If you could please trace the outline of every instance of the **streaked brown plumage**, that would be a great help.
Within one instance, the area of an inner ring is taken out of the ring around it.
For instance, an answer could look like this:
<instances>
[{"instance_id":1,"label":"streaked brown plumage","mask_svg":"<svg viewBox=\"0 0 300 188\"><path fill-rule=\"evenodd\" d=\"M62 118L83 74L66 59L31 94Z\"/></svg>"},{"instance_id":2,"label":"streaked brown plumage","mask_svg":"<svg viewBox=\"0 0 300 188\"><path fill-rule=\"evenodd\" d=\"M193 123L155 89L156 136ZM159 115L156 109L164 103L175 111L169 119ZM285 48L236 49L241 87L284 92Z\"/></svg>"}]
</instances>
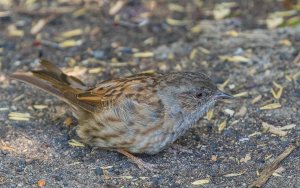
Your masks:
<instances>
[{"instance_id":1,"label":"streaked brown plumage","mask_svg":"<svg viewBox=\"0 0 300 188\"><path fill-rule=\"evenodd\" d=\"M33 85L59 98L69 104L72 108L72 112L79 122L79 126L77 130L78 135L86 143L93 146L125 152L155 154L162 150L168 145L174 142L178 137L182 135L199 120L218 99L225 98L229 98L230 96L218 90L208 77L201 73L183 72L178 73L160 74L155 73L139 74L128 77L105 81L93 88L88 88L77 78L64 74L61 70L51 63L43 59L41 63L44 69L27 73L14 73L11 77Z\"/></svg>"}]
</instances>

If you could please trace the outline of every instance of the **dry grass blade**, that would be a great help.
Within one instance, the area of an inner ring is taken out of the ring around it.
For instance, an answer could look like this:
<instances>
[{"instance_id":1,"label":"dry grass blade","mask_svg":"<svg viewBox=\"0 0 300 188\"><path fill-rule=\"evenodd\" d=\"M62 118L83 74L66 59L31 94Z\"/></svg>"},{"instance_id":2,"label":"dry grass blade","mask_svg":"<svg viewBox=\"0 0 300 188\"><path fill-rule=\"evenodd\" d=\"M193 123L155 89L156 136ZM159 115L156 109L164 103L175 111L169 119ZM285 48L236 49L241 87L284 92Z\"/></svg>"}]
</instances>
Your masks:
<instances>
[{"instance_id":1,"label":"dry grass blade","mask_svg":"<svg viewBox=\"0 0 300 188\"><path fill-rule=\"evenodd\" d=\"M243 97L248 96L248 92L246 91L247 92L243 92L233 95L233 96L237 98L239 97Z\"/></svg>"},{"instance_id":2,"label":"dry grass blade","mask_svg":"<svg viewBox=\"0 0 300 188\"><path fill-rule=\"evenodd\" d=\"M41 19L31 28L30 33L33 35L35 35L41 31L49 22L55 18L55 15L51 15L46 18L44 19Z\"/></svg>"},{"instance_id":3,"label":"dry grass blade","mask_svg":"<svg viewBox=\"0 0 300 188\"><path fill-rule=\"evenodd\" d=\"M69 144L70 145L74 147L84 147L84 144L81 143L73 139L72 139L68 142Z\"/></svg>"},{"instance_id":4,"label":"dry grass blade","mask_svg":"<svg viewBox=\"0 0 300 188\"><path fill-rule=\"evenodd\" d=\"M278 165L298 147L300 146L291 145L290 146L286 148L284 152L282 153L270 164L260 173L260 177L250 185L249 184L248 188L252 188L261 187L267 182L270 177L278 167Z\"/></svg>"},{"instance_id":5,"label":"dry grass blade","mask_svg":"<svg viewBox=\"0 0 300 188\"><path fill-rule=\"evenodd\" d=\"M207 114L207 120L210 121L213 117L213 109L212 109L208 111Z\"/></svg>"},{"instance_id":6,"label":"dry grass blade","mask_svg":"<svg viewBox=\"0 0 300 188\"><path fill-rule=\"evenodd\" d=\"M279 103L273 103L271 104L270 104L260 107L260 110L271 110L279 108L281 108L281 104Z\"/></svg>"},{"instance_id":7,"label":"dry grass blade","mask_svg":"<svg viewBox=\"0 0 300 188\"><path fill-rule=\"evenodd\" d=\"M136 52L138 53L134 53L133 56L133 57L140 58L147 58L155 56L154 55L154 53L152 52Z\"/></svg>"},{"instance_id":8,"label":"dry grass blade","mask_svg":"<svg viewBox=\"0 0 300 188\"><path fill-rule=\"evenodd\" d=\"M239 173L232 173L224 175L224 177L234 177L243 175L245 172L246 171Z\"/></svg>"},{"instance_id":9,"label":"dry grass blade","mask_svg":"<svg viewBox=\"0 0 300 188\"><path fill-rule=\"evenodd\" d=\"M275 82L273 82L273 85L277 88L275 89L276 88L273 89L272 87L271 92L272 94L275 99L279 100L281 98L283 91L283 87L277 83Z\"/></svg>"},{"instance_id":10,"label":"dry grass blade","mask_svg":"<svg viewBox=\"0 0 300 188\"><path fill-rule=\"evenodd\" d=\"M210 179L208 178L205 179L197 180L193 182L192 181L192 185L202 185L206 184L210 182Z\"/></svg>"},{"instance_id":11,"label":"dry grass blade","mask_svg":"<svg viewBox=\"0 0 300 188\"><path fill-rule=\"evenodd\" d=\"M11 112L10 112L8 115L8 119L12 120L21 121L28 121L31 117L32 116L28 113Z\"/></svg>"},{"instance_id":12,"label":"dry grass blade","mask_svg":"<svg viewBox=\"0 0 300 188\"><path fill-rule=\"evenodd\" d=\"M265 122L262 122L263 129L273 134L275 134L281 136L286 136L287 134L287 132L282 130L279 128L269 124Z\"/></svg>"},{"instance_id":13,"label":"dry grass blade","mask_svg":"<svg viewBox=\"0 0 300 188\"><path fill-rule=\"evenodd\" d=\"M70 13L77 9L76 8L75 6L67 6L63 7L49 7L41 8L37 10L26 9L22 8L18 8L15 10L13 11L16 13L29 15L34 16L41 16L54 14L57 15L69 13Z\"/></svg>"}]
</instances>

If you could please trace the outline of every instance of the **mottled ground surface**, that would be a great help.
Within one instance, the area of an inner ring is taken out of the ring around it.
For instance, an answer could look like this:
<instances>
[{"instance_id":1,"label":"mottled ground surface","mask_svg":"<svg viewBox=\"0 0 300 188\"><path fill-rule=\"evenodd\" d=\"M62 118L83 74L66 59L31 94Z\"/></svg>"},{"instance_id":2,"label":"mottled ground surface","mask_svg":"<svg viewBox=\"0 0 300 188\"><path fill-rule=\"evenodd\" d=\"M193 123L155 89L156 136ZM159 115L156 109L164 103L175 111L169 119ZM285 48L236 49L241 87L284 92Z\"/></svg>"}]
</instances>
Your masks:
<instances>
[{"instance_id":1,"label":"mottled ground surface","mask_svg":"<svg viewBox=\"0 0 300 188\"><path fill-rule=\"evenodd\" d=\"M33 1L14 2L6 0L0 3L0 171L0 187L38 187L45 183L47 187L195 187L192 183L198 180L209 180L203 187L246 187L254 181L262 170L290 145L299 142L300 124L300 62L295 60L300 48L300 26L268 29L263 21L268 17L269 13L290 8L281 2L267 1L257 4L262 1L243 1L230 9L231 12L227 18L215 20L212 11L220 1L192 1L177 6L167 1L146 1L142 3L131 1L115 14L111 7L116 6L116 1L95 3L95 1L44 1L40 4ZM9 80L8 75L18 70L24 71L38 67L37 59L41 57L49 59L69 73L77 76L90 85L106 80L145 71L202 71L209 75L222 89L238 97L231 103L219 103L214 109L212 117L205 117L193 128L176 142L177 147L171 147L156 155L139 155L144 161L164 166L157 172L143 172L119 153L88 147L75 147L70 145L68 141L77 138L73 130L76 125L76 120L70 121L66 105L62 102L36 89L16 81ZM264 187L300 187L300 150L298 147L285 159L276 172ZM30 117L23 117L24 121L12 120L17 116L11 112L29 113ZM264 122L277 127L275 134L261 127ZM38 32L34 30L42 19L48 21ZM285 130L278 133L278 128L288 126ZM62 33L73 30L71 34ZM298 12L293 15L297 19ZM148 52L140 54L136 52ZM141 55L148 57L137 57Z\"/></svg>"}]
</instances>

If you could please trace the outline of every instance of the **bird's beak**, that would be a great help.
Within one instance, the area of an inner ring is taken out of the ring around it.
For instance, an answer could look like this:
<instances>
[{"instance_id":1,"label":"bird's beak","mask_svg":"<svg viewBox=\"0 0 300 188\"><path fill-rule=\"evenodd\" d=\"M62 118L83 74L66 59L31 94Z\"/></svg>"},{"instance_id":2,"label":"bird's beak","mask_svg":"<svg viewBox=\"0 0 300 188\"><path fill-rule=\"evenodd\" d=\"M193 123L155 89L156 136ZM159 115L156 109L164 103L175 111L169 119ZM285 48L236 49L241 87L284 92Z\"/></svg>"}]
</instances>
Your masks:
<instances>
[{"instance_id":1,"label":"bird's beak","mask_svg":"<svg viewBox=\"0 0 300 188\"><path fill-rule=\"evenodd\" d=\"M225 93L221 91L219 91L218 93L217 91L216 98L219 99L234 99L234 97L232 95Z\"/></svg>"}]
</instances>

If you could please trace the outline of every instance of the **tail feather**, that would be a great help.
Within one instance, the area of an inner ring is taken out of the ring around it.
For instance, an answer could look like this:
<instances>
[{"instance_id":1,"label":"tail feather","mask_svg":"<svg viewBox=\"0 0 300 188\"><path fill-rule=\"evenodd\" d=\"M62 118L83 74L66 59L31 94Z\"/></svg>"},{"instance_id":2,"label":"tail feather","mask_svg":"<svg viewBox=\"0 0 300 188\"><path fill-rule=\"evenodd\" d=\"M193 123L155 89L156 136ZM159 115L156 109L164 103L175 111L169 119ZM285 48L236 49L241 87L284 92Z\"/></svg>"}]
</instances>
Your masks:
<instances>
[{"instance_id":1,"label":"tail feather","mask_svg":"<svg viewBox=\"0 0 300 188\"><path fill-rule=\"evenodd\" d=\"M37 87L59 98L63 100L64 100L64 97L62 92L51 85L46 83L46 82L39 78L35 77L34 77L32 73L15 73L11 75L10 78L22 81L23 82L28 83Z\"/></svg>"},{"instance_id":2,"label":"tail feather","mask_svg":"<svg viewBox=\"0 0 300 188\"><path fill-rule=\"evenodd\" d=\"M44 70L39 70L28 73L15 73L10 76L13 79L19 80L37 87L49 93L54 96L55 96L69 104L76 109L80 108L83 110L92 112L96 110L95 107L90 104L86 103L82 101L78 100L77 95L84 92L88 89L80 80L72 76L69 76L65 74L57 67L53 64L45 60L42 60L41 63Z\"/></svg>"},{"instance_id":3,"label":"tail feather","mask_svg":"<svg viewBox=\"0 0 300 188\"><path fill-rule=\"evenodd\" d=\"M62 72L57 66L52 63L44 59L40 62L44 70L32 71L32 72L36 77L40 77L42 79L47 80L49 79L55 82L66 83L64 84L69 85L75 88L86 90L87 88L83 82L77 78L72 76L69 76Z\"/></svg>"}]
</instances>

